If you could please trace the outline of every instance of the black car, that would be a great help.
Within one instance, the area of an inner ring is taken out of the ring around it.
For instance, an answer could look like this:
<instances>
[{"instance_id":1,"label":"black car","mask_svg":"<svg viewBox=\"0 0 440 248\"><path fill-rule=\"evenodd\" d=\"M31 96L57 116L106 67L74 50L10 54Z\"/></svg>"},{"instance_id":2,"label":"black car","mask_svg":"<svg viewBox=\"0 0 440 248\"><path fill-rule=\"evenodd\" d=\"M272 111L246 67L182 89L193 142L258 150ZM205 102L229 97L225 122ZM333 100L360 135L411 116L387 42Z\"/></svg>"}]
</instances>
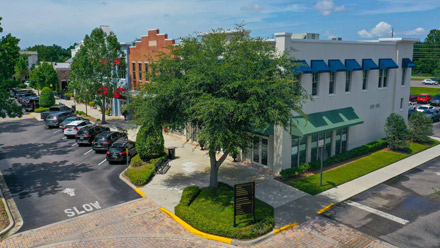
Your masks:
<instances>
[{"instance_id":1,"label":"black car","mask_svg":"<svg viewBox=\"0 0 440 248\"><path fill-rule=\"evenodd\" d=\"M125 162L130 161L131 158L137 154L136 148L135 146L135 142L129 141L124 139L120 139L111 146L107 152L106 158L107 160L110 164L114 162ZM127 152L127 148L128 150L128 155Z\"/></svg>"},{"instance_id":2,"label":"black car","mask_svg":"<svg viewBox=\"0 0 440 248\"><path fill-rule=\"evenodd\" d=\"M36 96L34 92L30 91L23 91L18 93L17 93L16 97L19 103L22 104L24 99L24 98L29 97Z\"/></svg>"},{"instance_id":3,"label":"black car","mask_svg":"<svg viewBox=\"0 0 440 248\"><path fill-rule=\"evenodd\" d=\"M106 151L110 148L112 144L116 142L118 139L123 138L127 139L127 134L119 132L110 131L106 131L101 133L96 136L92 143L92 149L96 151Z\"/></svg>"},{"instance_id":4,"label":"black car","mask_svg":"<svg viewBox=\"0 0 440 248\"><path fill-rule=\"evenodd\" d=\"M68 106L62 105L54 105L56 106L51 106L48 111L44 112L41 113L41 119L43 119L43 120L50 114L58 112L69 112L73 113L72 109L67 107Z\"/></svg>"},{"instance_id":5,"label":"black car","mask_svg":"<svg viewBox=\"0 0 440 248\"><path fill-rule=\"evenodd\" d=\"M47 128L54 127L58 127L60 123L61 123L67 118L73 115L72 114L72 113L68 111L63 111L65 112L59 112L53 113L48 115L44 120L46 127Z\"/></svg>"},{"instance_id":6,"label":"black car","mask_svg":"<svg viewBox=\"0 0 440 248\"><path fill-rule=\"evenodd\" d=\"M92 144L92 142L98 134L99 134L106 131L110 131L111 130L107 127L99 126L87 126L79 130L75 136L76 143L80 145L85 144Z\"/></svg>"},{"instance_id":7,"label":"black car","mask_svg":"<svg viewBox=\"0 0 440 248\"><path fill-rule=\"evenodd\" d=\"M22 106L24 107L25 111L30 112L34 111L35 109L39 108L39 97L29 97Z\"/></svg>"},{"instance_id":8,"label":"black car","mask_svg":"<svg viewBox=\"0 0 440 248\"><path fill-rule=\"evenodd\" d=\"M431 98L430 105L435 106L433 105L440 106L440 94L435 95L432 99Z\"/></svg>"}]
</instances>

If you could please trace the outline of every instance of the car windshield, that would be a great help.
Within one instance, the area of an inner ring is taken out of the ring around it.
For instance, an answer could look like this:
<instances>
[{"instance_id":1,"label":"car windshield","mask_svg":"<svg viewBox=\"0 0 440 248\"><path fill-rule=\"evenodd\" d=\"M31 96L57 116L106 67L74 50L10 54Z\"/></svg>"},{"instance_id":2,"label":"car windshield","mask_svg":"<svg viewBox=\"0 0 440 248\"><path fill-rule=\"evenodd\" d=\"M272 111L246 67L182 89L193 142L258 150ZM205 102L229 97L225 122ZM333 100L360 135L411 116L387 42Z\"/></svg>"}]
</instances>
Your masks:
<instances>
[{"instance_id":1,"label":"car windshield","mask_svg":"<svg viewBox=\"0 0 440 248\"><path fill-rule=\"evenodd\" d=\"M428 107L426 106L420 106L419 109L424 110L428 109Z\"/></svg>"},{"instance_id":2,"label":"car windshield","mask_svg":"<svg viewBox=\"0 0 440 248\"><path fill-rule=\"evenodd\" d=\"M423 112L423 113L432 114L434 113L434 111L430 109L425 109Z\"/></svg>"},{"instance_id":3,"label":"car windshield","mask_svg":"<svg viewBox=\"0 0 440 248\"><path fill-rule=\"evenodd\" d=\"M433 100L440 100L440 96L437 95L433 97Z\"/></svg>"},{"instance_id":4,"label":"car windshield","mask_svg":"<svg viewBox=\"0 0 440 248\"><path fill-rule=\"evenodd\" d=\"M124 149L123 147L111 147L109 150L110 153L119 153L125 150Z\"/></svg>"},{"instance_id":5,"label":"car windshield","mask_svg":"<svg viewBox=\"0 0 440 248\"><path fill-rule=\"evenodd\" d=\"M85 135L89 134L89 130L87 129L81 129L78 131L78 135L85 134Z\"/></svg>"}]
</instances>

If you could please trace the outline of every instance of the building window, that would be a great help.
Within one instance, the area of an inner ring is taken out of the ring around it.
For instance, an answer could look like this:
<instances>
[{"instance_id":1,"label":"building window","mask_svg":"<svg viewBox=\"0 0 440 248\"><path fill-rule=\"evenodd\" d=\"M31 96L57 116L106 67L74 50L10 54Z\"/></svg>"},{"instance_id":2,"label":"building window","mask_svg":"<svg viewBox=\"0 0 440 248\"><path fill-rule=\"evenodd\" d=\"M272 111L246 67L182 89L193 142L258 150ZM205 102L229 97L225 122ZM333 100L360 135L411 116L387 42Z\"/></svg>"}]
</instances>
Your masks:
<instances>
[{"instance_id":1,"label":"building window","mask_svg":"<svg viewBox=\"0 0 440 248\"><path fill-rule=\"evenodd\" d=\"M252 161L255 163L260 164L266 166L268 165L268 139L264 137L255 136L253 137L252 156Z\"/></svg>"},{"instance_id":2,"label":"building window","mask_svg":"<svg viewBox=\"0 0 440 248\"><path fill-rule=\"evenodd\" d=\"M346 73L346 81L345 88L345 92L350 92L351 84L351 73L352 72L348 71Z\"/></svg>"},{"instance_id":3,"label":"building window","mask_svg":"<svg viewBox=\"0 0 440 248\"><path fill-rule=\"evenodd\" d=\"M142 81L142 63L138 63L138 69L139 77L139 81Z\"/></svg>"},{"instance_id":4,"label":"building window","mask_svg":"<svg viewBox=\"0 0 440 248\"><path fill-rule=\"evenodd\" d=\"M135 83L136 79L136 64L134 63L132 63L132 72L133 80Z\"/></svg>"},{"instance_id":5,"label":"building window","mask_svg":"<svg viewBox=\"0 0 440 248\"><path fill-rule=\"evenodd\" d=\"M404 109L403 108L403 104L404 98L401 98L400 101L400 110Z\"/></svg>"},{"instance_id":6,"label":"building window","mask_svg":"<svg viewBox=\"0 0 440 248\"><path fill-rule=\"evenodd\" d=\"M334 94L335 92L335 72L330 72L330 76L329 89L329 94Z\"/></svg>"},{"instance_id":7,"label":"building window","mask_svg":"<svg viewBox=\"0 0 440 248\"><path fill-rule=\"evenodd\" d=\"M382 88L382 84L384 75L384 70L382 69L379 70L379 75L378 88Z\"/></svg>"},{"instance_id":8,"label":"building window","mask_svg":"<svg viewBox=\"0 0 440 248\"><path fill-rule=\"evenodd\" d=\"M148 66L148 62L146 62L144 63L145 69L145 79L147 83L149 80L149 76L148 71L149 67Z\"/></svg>"},{"instance_id":9,"label":"building window","mask_svg":"<svg viewBox=\"0 0 440 248\"><path fill-rule=\"evenodd\" d=\"M385 69L383 73L383 87L386 88L387 86L388 73L388 69Z\"/></svg>"},{"instance_id":10,"label":"building window","mask_svg":"<svg viewBox=\"0 0 440 248\"><path fill-rule=\"evenodd\" d=\"M363 77L362 90L366 90L367 88L368 72L369 71L365 70L363 72Z\"/></svg>"},{"instance_id":11,"label":"building window","mask_svg":"<svg viewBox=\"0 0 440 248\"><path fill-rule=\"evenodd\" d=\"M406 73L406 68L402 68L402 78L401 85L405 85Z\"/></svg>"},{"instance_id":12,"label":"building window","mask_svg":"<svg viewBox=\"0 0 440 248\"><path fill-rule=\"evenodd\" d=\"M314 73L312 77L312 96L317 96L318 94L318 87L319 79L319 75L318 73Z\"/></svg>"},{"instance_id":13,"label":"building window","mask_svg":"<svg viewBox=\"0 0 440 248\"><path fill-rule=\"evenodd\" d=\"M293 137L292 136L291 153L291 168L294 168L298 166L298 157L299 159L298 152L299 138Z\"/></svg>"}]
</instances>

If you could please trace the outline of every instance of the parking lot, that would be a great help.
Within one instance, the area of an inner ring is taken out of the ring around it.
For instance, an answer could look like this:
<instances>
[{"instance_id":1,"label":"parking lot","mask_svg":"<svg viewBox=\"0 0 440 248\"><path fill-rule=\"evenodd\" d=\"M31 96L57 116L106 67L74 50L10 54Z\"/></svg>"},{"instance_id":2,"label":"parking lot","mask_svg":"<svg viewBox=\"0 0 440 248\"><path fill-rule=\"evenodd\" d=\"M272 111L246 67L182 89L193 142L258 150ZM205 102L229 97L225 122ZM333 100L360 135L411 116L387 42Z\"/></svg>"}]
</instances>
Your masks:
<instances>
[{"instance_id":1,"label":"parking lot","mask_svg":"<svg viewBox=\"0 0 440 248\"><path fill-rule=\"evenodd\" d=\"M43 123L31 118L24 118L2 122L0 128L0 168L24 222L23 226L19 231L32 229L115 205L141 197L135 191L119 179L119 175L127 166L123 164L110 165L105 159L105 153L97 154L88 146L79 147L74 140L65 138L61 129L45 129Z\"/></svg>"}]
</instances>

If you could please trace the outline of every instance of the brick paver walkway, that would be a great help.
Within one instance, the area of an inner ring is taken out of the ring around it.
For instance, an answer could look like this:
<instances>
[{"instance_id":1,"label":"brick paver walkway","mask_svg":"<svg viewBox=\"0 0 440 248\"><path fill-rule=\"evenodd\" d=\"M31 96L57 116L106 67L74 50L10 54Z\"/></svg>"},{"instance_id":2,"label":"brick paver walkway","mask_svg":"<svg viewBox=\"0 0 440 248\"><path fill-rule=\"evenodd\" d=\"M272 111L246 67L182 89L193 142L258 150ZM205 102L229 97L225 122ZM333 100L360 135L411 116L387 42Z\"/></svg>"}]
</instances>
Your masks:
<instances>
[{"instance_id":1,"label":"brick paver walkway","mask_svg":"<svg viewBox=\"0 0 440 248\"><path fill-rule=\"evenodd\" d=\"M232 247L230 245L200 238L190 233L159 209L159 206L147 198L144 198L127 203L36 229L14 235L0 242L0 247L126 247ZM387 244L365 235L352 229L317 215L316 218L272 237L252 247L388 247Z\"/></svg>"}]
</instances>

